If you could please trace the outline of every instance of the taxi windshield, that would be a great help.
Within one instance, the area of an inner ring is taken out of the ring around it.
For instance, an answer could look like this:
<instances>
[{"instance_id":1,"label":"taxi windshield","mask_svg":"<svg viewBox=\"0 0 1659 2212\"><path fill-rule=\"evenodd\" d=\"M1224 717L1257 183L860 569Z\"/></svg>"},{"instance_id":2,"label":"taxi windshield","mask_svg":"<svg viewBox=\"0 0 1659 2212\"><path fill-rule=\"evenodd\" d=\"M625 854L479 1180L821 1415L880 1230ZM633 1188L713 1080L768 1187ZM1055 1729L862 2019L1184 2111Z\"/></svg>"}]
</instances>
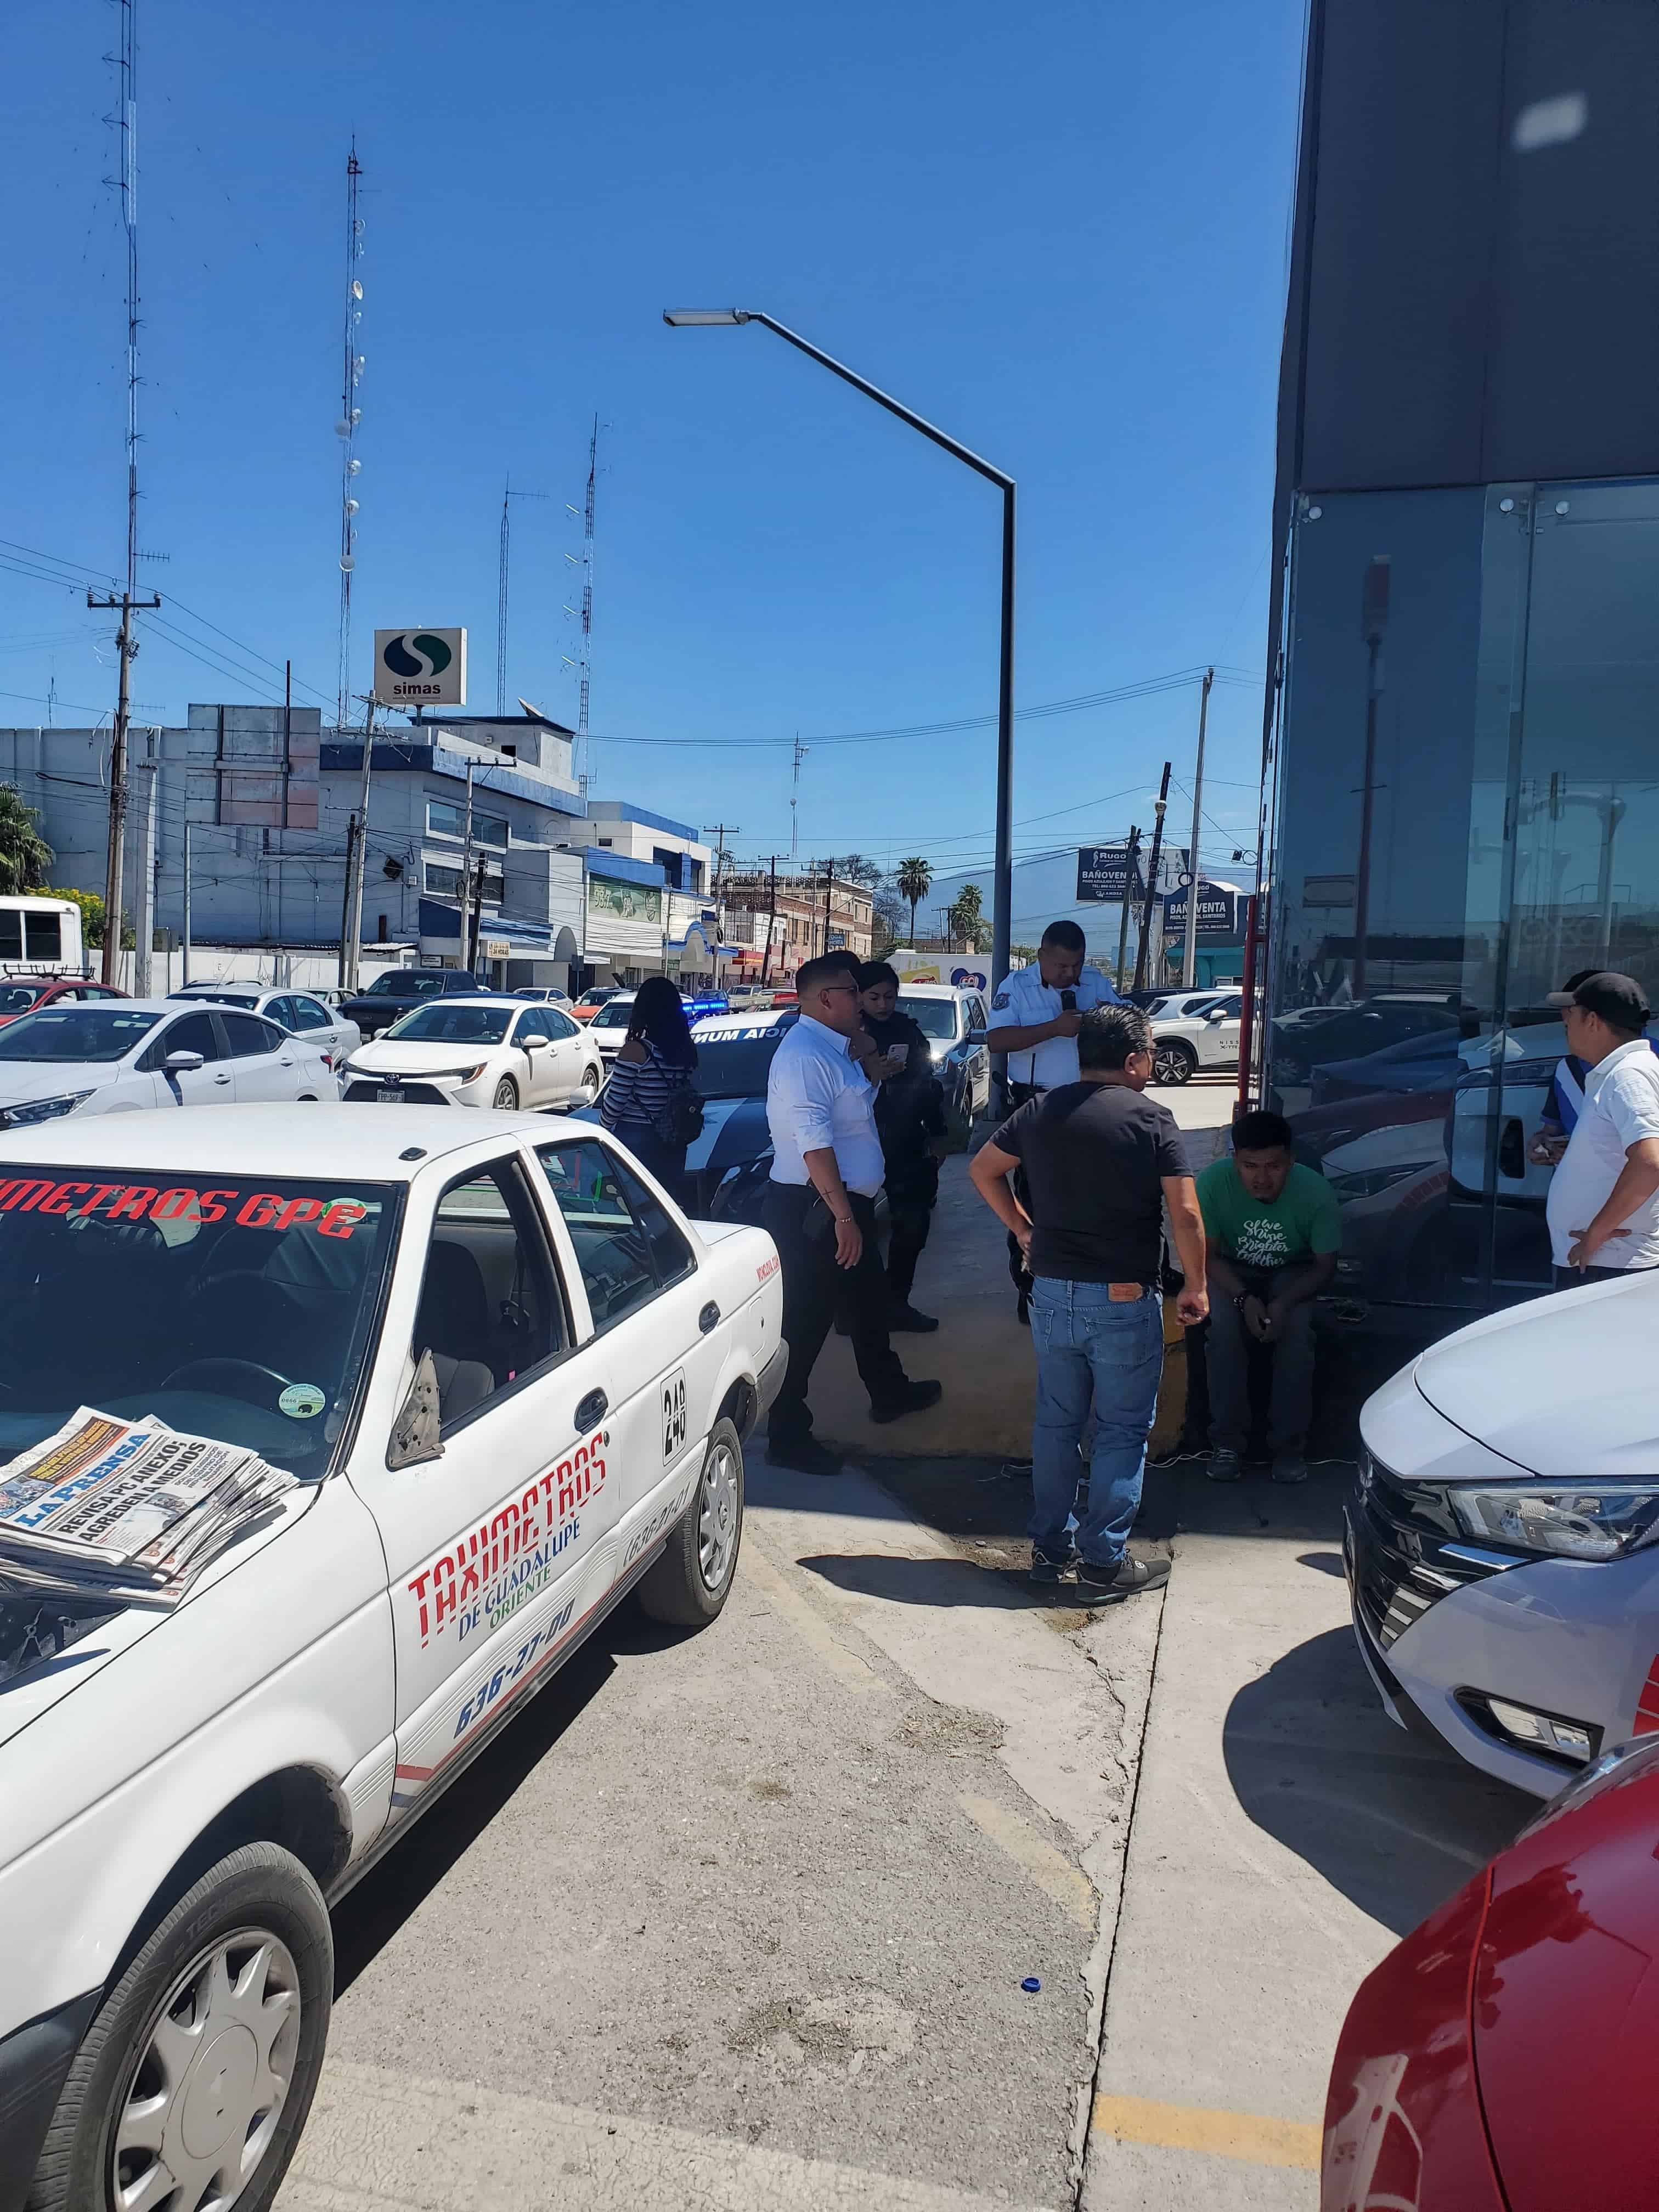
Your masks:
<instances>
[{"instance_id":1,"label":"taxi windshield","mask_svg":"<svg viewBox=\"0 0 1659 2212\"><path fill-rule=\"evenodd\" d=\"M952 1000L907 995L902 993L897 1000L898 1011L912 1018L929 1040L952 1041L957 1036L957 1003Z\"/></svg>"},{"instance_id":2,"label":"taxi windshield","mask_svg":"<svg viewBox=\"0 0 1659 2212\"><path fill-rule=\"evenodd\" d=\"M39 1011L23 1015L0 1031L0 1060L50 1062L114 1062L130 1052L161 1018L157 1011L118 1006L65 1006L54 1001Z\"/></svg>"},{"instance_id":3,"label":"taxi windshield","mask_svg":"<svg viewBox=\"0 0 1659 2212\"><path fill-rule=\"evenodd\" d=\"M517 1007L474 1006L463 1000L453 1004L423 1007L400 1018L384 1033L385 1041L495 1044L503 1041Z\"/></svg>"},{"instance_id":4,"label":"taxi windshield","mask_svg":"<svg viewBox=\"0 0 1659 2212\"><path fill-rule=\"evenodd\" d=\"M397 1187L249 1175L143 1179L131 1169L25 1164L0 1162L0 1463L57 1431L82 1404L120 1417L155 1416L178 1431L252 1448L271 1464L307 1479L325 1473L370 1348L402 1195Z\"/></svg>"}]
</instances>

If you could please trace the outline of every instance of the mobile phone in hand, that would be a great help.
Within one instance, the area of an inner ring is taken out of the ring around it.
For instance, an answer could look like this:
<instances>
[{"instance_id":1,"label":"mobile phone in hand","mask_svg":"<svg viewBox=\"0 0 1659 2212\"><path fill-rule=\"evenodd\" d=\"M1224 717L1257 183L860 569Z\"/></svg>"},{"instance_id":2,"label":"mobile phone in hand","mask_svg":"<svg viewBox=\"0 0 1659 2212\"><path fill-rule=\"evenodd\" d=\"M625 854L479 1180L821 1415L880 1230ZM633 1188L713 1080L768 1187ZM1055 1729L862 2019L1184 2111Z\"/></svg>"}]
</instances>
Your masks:
<instances>
[{"instance_id":1,"label":"mobile phone in hand","mask_svg":"<svg viewBox=\"0 0 1659 2212\"><path fill-rule=\"evenodd\" d=\"M1063 988L1060 994L1062 1011L1068 1012L1076 1011L1077 995L1074 988Z\"/></svg>"}]
</instances>

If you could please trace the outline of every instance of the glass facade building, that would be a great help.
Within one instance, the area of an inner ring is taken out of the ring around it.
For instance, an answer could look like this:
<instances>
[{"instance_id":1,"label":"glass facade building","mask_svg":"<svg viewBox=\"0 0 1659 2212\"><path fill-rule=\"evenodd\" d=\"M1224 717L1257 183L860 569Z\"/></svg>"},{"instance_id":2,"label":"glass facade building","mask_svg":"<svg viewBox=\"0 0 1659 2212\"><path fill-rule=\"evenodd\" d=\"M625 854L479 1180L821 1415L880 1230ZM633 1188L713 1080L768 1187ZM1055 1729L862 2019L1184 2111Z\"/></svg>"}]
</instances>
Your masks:
<instances>
[{"instance_id":1,"label":"glass facade building","mask_svg":"<svg viewBox=\"0 0 1659 2212\"><path fill-rule=\"evenodd\" d=\"M1268 945L1260 1081L1340 1195L1346 1230L1339 1284L1354 1320L1434 1328L1548 1286L1547 1170L1528 1159L1565 1040L1547 995L1577 970L1607 966L1634 975L1659 1005L1659 202L1647 119L1659 105L1659 10L1544 0L1470 0L1453 14L1411 1L1322 0L1313 8L1281 413L1277 540L1285 584L1271 643L1279 680L1269 750ZM1648 397L1630 376L1632 350L1647 362Z\"/></svg>"}]
</instances>

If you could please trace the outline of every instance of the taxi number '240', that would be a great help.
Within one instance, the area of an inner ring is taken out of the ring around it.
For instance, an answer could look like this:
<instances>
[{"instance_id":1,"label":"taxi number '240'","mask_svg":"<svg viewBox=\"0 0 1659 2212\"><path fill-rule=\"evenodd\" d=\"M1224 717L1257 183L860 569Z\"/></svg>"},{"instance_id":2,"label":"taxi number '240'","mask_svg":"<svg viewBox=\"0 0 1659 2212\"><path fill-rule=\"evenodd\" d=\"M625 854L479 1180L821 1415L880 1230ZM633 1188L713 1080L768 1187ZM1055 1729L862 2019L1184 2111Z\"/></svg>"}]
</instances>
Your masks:
<instances>
[{"instance_id":1,"label":"taxi number '240'","mask_svg":"<svg viewBox=\"0 0 1659 2212\"><path fill-rule=\"evenodd\" d=\"M664 1378L661 1386L662 1457L665 1466L671 1464L685 1448L688 1432L687 1392L684 1369L677 1369Z\"/></svg>"}]
</instances>

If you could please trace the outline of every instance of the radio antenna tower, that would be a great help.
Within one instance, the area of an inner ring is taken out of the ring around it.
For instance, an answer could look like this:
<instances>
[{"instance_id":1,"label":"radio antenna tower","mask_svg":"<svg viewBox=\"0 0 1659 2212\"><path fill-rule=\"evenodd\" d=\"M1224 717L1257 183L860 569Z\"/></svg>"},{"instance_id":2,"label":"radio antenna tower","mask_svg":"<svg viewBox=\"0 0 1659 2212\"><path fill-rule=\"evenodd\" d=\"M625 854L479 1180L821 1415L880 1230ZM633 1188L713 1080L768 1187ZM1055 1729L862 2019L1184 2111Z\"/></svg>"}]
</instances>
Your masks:
<instances>
[{"instance_id":1,"label":"radio antenna tower","mask_svg":"<svg viewBox=\"0 0 1659 2212\"><path fill-rule=\"evenodd\" d=\"M508 627L508 600L510 550L509 501L514 498L546 499L551 495L514 490L509 477L506 478L499 531L498 604L498 629L496 668L496 712L498 718L506 718L507 697L507 647Z\"/></svg>"},{"instance_id":2,"label":"radio antenna tower","mask_svg":"<svg viewBox=\"0 0 1659 2212\"><path fill-rule=\"evenodd\" d=\"M590 460L583 511L584 540L581 563L583 580L580 618L578 719L574 765L579 788L585 793L591 783L590 734L592 608L594 569L598 416L594 415L590 438ZM567 554L566 560L574 565L574 557ZM574 514L576 510L567 504L567 511Z\"/></svg>"},{"instance_id":3,"label":"radio antenna tower","mask_svg":"<svg viewBox=\"0 0 1659 2212\"><path fill-rule=\"evenodd\" d=\"M343 443L341 507L340 590L337 723L341 729L349 727L350 717L349 655L353 572L356 565L356 518L359 507L356 484L362 465L355 449L361 412L356 396L366 362L357 348L364 289L356 266L363 256L365 226L359 211L361 169L353 139L347 165L346 283L343 321L342 410L334 428Z\"/></svg>"},{"instance_id":4,"label":"radio antenna tower","mask_svg":"<svg viewBox=\"0 0 1659 2212\"><path fill-rule=\"evenodd\" d=\"M799 789L801 767L809 750L799 739L797 732L793 745L791 807L792 828L790 861L793 872L798 861L798 817Z\"/></svg>"},{"instance_id":5,"label":"radio antenna tower","mask_svg":"<svg viewBox=\"0 0 1659 2212\"><path fill-rule=\"evenodd\" d=\"M120 48L115 58L120 90L117 118L121 156L120 198L126 249L126 434L127 518L125 586L119 595L86 593L88 608L119 609L118 699L112 738L105 912L113 919L106 928L100 975L106 984L116 982L125 878L125 790L131 661L138 648L131 624L135 606L160 606L159 595L137 598L138 468L139 307L137 206L136 0L120 0Z\"/></svg>"}]
</instances>

